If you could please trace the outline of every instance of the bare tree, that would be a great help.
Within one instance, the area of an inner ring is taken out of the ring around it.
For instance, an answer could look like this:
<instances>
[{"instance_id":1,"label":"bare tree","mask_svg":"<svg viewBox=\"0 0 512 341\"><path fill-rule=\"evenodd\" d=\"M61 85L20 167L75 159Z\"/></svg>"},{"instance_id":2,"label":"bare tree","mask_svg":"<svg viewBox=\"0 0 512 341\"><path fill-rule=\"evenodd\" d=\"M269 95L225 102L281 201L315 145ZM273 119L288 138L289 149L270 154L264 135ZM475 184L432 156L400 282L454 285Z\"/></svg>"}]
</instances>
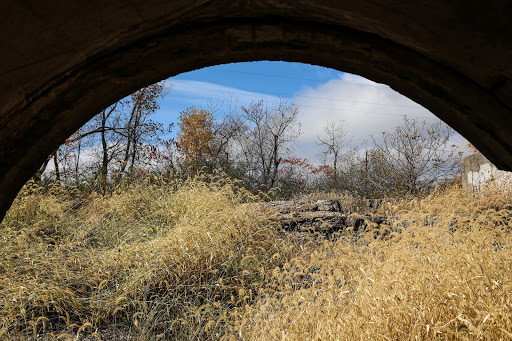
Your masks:
<instances>
[{"instance_id":1,"label":"bare tree","mask_svg":"<svg viewBox=\"0 0 512 341\"><path fill-rule=\"evenodd\" d=\"M120 133L121 129L120 125L121 113L117 111L118 106L121 107L124 103L120 102L116 102L108 108L103 110L100 114L95 117L97 124L97 128L87 132L88 136L97 133L100 135L101 147L101 163L96 174L100 179L100 183L104 194L107 192L109 173L109 166L111 161L114 157L122 142L122 136ZM83 139L86 136L82 136Z\"/></svg>"},{"instance_id":2,"label":"bare tree","mask_svg":"<svg viewBox=\"0 0 512 341\"><path fill-rule=\"evenodd\" d=\"M120 151L123 137L121 124L122 110L118 110L125 104L126 101L118 101L98 114L90 121L71 136L57 151L62 153L69 150L74 158L66 157L68 158L61 157L58 163L54 165L56 171L60 163L64 166L64 171L69 162L68 169L73 171L75 185L80 185L87 177L82 177L87 173L92 173L92 181L98 180L103 190L106 190L107 182L109 175L110 163L116 154ZM96 154L96 161L90 166L82 157L83 148L87 149L87 154L91 154L93 150Z\"/></svg>"},{"instance_id":3,"label":"bare tree","mask_svg":"<svg viewBox=\"0 0 512 341\"><path fill-rule=\"evenodd\" d=\"M340 173L339 164L342 160L343 155L351 140L348 136L347 128L343 121L333 122L328 121L324 127L323 132L317 136L318 144L324 148L322 154L325 164L329 158L333 160L332 161L334 171L333 176L334 185L337 186L339 181Z\"/></svg>"},{"instance_id":4,"label":"bare tree","mask_svg":"<svg viewBox=\"0 0 512 341\"><path fill-rule=\"evenodd\" d=\"M140 155L142 144L154 142L163 131L162 125L149 119L149 116L159 109L158 100L165 94L165 88L163 83L156 83L141 89L132 94L130 99L131 109L124 127L125 146L123 156L118 174L119 177L125 174L133 174L137 157ZM127 168L129 162L130 166Z\"/></svg>"},{"instance_id":5,"label":"bare tree","mask_svg":"<svg viewBox=\"0 0 512 341\"><path fill-rule=\"evenodd\" d=\"M100 185L103 191L106 192L110 180L118 180L124 175L132 173L137 164L141 162L143 154L148 154L148 160L151 149L147 144L159 141L159 137L163 132L162 124L153 121L148 117L159 108L158 101L165 93L164 83L156 83L134 93L127 99L120 100L101 112L69 138L52 154L53 166L56 179L67 182L70 175L74 174L73 179L76 185L87 179ZM84 146L88 148L88 154L95 153L94 160L88 165L83 161L82 152ZM49 162L45 162L36 176L39 180ZM86 168L92 176L80 179L80 175L84 173ZM117 160L117 165L112 162Z\"/></svg>"},{"instance_id":6,"label":"bare tree","mask_svg":"<svg viewBox=\"0 0 512 341\"><path fill-rule=\"evenodd\" d=\"M236 107L230 106L228 110L224 112L221 119L216 119L213 126L214 134L213 133L214 138L212 142L212 166L217 169L221 170L227 174L238 178L243 177L243 167L240 167L240 162L238 150L236 144L243 135L247 128L245 121L240 112Z\"/></svg>"},{"instance_id":7,"label":"bare tree","mask_svg":"<svg viewBox=\"0 0 512 341\"><path fill-rule=\"evenodd\" d=\"M404 117L404 122L391 133L384 132L380 141L372 136L374 147L369 152L369 156L370 168L368 176L372 182L383 190L390 189L404 193L413 194L454 177L460 166L460 156L455 145L449 145L450 139L455 131L441 121L431 124Z\"/></svg>"},{"instance_id":8,"label":"bare tree","mask_svg":"<svg viewBox=\"0 0 512 341\"><path fill-rule=\"evenodd\" d=\"M295 105L282 100L274 106L270 108L263 101L253 102L249 107L242 107L242 118L245 122L246 126L243 133L240 138L240 149L245 160L249 167L249 171L260 184L272 188L276 183L278 175L278 170L284 154L291 149L290 144L297 139L300 134L300 126L297 121L299 111Z\"/></svg>"}]
</instances>

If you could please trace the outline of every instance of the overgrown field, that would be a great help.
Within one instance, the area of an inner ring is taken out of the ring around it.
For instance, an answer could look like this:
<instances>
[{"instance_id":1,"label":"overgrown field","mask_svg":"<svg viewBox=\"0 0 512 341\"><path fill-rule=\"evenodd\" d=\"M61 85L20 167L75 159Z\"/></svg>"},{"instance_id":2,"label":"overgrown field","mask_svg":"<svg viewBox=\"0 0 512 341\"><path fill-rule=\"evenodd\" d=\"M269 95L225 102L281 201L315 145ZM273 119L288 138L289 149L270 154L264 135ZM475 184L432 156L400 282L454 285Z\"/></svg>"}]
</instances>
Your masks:
<instances>
[{"instance_id":1,"label":"overgrown field","mask_svg":"<svg viewBox=\"0 0 512 341\"><path fill-rule=\"evenodd\" d=\"M477 196L465 194L456 188L419 200L384 205L381 210L391 218L390 225L378 227L391 232L378 234L371 230L362 239L354 239L349 230L332 242L313 236L291 236L270 225L254 203L260 200L229 182L198 179L182 182L165 182L149 178L104 197L97 195L88 196L58 187L47 189L27 184L0 226L0 339L27 340L77 339L130 340L403 340L437 339L442 340L512 340L512 202L507 194L486 193Z\"/></svg>"}]
</instances>

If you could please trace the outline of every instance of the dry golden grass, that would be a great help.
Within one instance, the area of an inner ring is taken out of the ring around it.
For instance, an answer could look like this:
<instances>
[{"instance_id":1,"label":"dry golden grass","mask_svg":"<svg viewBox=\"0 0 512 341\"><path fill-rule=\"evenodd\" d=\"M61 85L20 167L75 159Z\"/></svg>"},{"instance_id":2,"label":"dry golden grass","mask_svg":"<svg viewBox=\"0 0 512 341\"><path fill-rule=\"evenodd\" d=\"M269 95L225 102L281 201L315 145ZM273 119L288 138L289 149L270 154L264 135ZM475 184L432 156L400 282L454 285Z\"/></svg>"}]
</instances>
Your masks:
<instances>
[{"instance_id":1,"label":"dry golden grass","mask_svg":"<svg viewBox=\"0 0 512 341\"><path fill-rule=\"evenodd\" d=\"M79 335L94 339L107 339L109 328L122 329L127 339L144 340L190 339L277 340L416 340L424 339L457 340L512 340L512 256L511 197L505 193L486 193L472 197L455 188L420 200L382 206L381 211L393 217L389 225L368 233L364 238L355 240L347 233L334 242L292 237L277 232L254 207L243 203L258 200L228 181L195 180L168 183L147 179L105 198L97 195L86 198L58 187L46 191L29 184L19 196L0 227L0 339L78 339Z\"/></svg>"},{"instance_id":2,"label":"dry golden grass","mask_svg":"<svg viewBox=\"0 0 512 341\"><path fill-rule=\"evenodd\" d=\"M263 291L255 303L241 310L232 335L238 334L240 339L331 340L363 340L482 339L500 340L512 338L512 243L510 223L511 214L507 198L499 195L472 198L457 190L453 190L422 200L387 208L388 213L398 216L388 228L392 234L375 239L373 233L355 243L343 238L332 244L326 243L312 253L292 259L287 267L274 271L268 291Z\"/></svg>"}]
</instances>

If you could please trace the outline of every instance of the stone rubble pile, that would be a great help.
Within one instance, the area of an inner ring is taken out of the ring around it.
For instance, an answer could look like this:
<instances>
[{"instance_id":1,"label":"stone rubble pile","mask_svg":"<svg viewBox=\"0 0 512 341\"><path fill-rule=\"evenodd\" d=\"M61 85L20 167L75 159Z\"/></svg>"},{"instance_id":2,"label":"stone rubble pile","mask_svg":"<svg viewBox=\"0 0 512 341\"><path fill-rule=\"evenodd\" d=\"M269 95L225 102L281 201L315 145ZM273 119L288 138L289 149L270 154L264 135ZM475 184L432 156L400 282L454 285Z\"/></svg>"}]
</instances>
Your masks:
<instances>
[{"instance_id":1,"label":"stone rubble pile","mask_svg":"<svg viewBox=\"0 0 512 341\"><path fill-rule=\"evenodd\" d=\"M277 201L262 203L262 207L268 215L270 221L279 224L284 231L291 232L309 232L313 233L317 232L327 236L333 233L345 230L349 228L354 232L365 230L368 225L372 223L379 225L387 222L387 216L365 214L365 215L344 213L340 202L336 200L328 200L300 201Z\"/></svg>"}]
</instances>

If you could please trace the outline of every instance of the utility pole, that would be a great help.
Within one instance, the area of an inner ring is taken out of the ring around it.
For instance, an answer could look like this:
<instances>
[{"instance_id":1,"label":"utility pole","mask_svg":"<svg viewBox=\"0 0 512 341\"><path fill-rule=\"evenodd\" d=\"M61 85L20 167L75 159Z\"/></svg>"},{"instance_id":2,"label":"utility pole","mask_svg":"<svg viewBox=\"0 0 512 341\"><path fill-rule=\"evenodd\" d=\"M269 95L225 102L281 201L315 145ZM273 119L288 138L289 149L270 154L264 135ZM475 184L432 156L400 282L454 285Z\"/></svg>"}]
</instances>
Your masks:
<instances>
[{"instance_id":1,"label":"utility pole","mask_svg":"<svg viewBox=\"0 0 512 341\"><path fill-rule=\"evenodd\" d=\"M368 190L368 152L369 151L365 150L365 175L364 179L365 183L365 192L369 191Z\"/></svg>"}]
</instances>

